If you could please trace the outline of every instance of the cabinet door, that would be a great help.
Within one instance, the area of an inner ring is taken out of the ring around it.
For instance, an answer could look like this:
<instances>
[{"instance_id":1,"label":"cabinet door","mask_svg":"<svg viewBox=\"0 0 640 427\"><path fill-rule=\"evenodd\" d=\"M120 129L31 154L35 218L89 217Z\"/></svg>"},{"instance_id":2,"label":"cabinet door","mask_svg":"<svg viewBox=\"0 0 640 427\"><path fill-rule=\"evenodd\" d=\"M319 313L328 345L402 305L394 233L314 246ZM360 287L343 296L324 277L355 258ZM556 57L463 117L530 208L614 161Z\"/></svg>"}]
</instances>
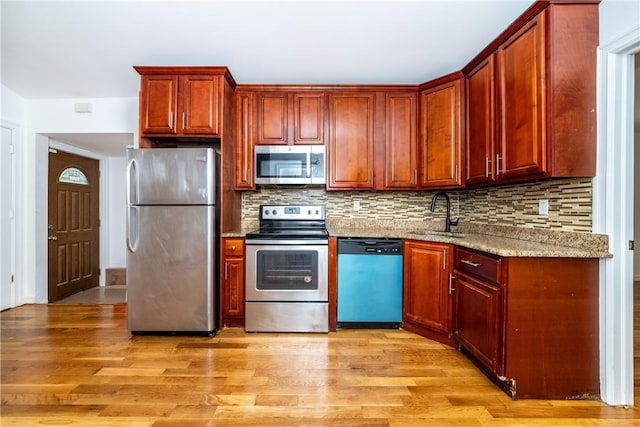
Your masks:
<instances>
[{"instance_id":1,"label":"cabinet door","mask_svg":"<svg viewBox=\"0 0 640 427\"><path fill-rule=\"evenodd\" d=\"M222 239L221 247L223 251L222 300L223 320L229 317L239 319L244 317L245 291L245 272L244 243L243 239Z\"/></svg>"},{"instance_id":2,"label":"cabinet door","mask_svg":"<svg viewBox=\"0 0 640 427\"><path fill-rule=\"evenodd\" d=\"M412 323L449 335L451 331L451 297L449 293L449 279L450 265L449 258L451 246L444 244L409 241L405 241L403 259L403 321Z\"/></svg>"},{"instance_id":3,"label":"cabinet door","mask_svg":"<svg viewBox=\"0 0 640 427\"><path fill-rule=\"evenodd\" d=\"M492 371L500 375L502 375L499 357L501 319L500 315L501 299L501 292L499 288L460 274L456 271L453 283L454 307L454 335L459 342L482 363Z\"/></svg>"},{"instance_id":4,"label":"cabinet door","mask_svg":"<svg viewBox=\"0 0 640 427\"><path fill-rule=\"evenodd\" d=\"M460 166L461 158L461 84L460 79L421 92L421 138L420 143L421 159L420 186L427 188L461 186Z\"/></svg>"},{"instance_id":5,"label":"cabinet door","mask_svg":"<svg viewBox=\"0 0 640 427\"><path fill-rule=\"evenodd\" d=\"M237 92L235 99L236 104L235 113L235 124L236 128L235 143L235 161L234 165L235 173L235 190L248 190L255 189L253 177L254 170L253 167L254 159L253 154L253 95L249 92Z\"/></svg>"},{"instance_id":6,"label":"cabinet door","mask_svg":"<svg viewBox=\"0 0 640 427\"><path fill-rule=\"evenodd\" d=\"M495 54L492 54L466 77L466 98L467 102L466 135L467 140L466 149L466 184L470 185L493 181L495 176L494 170L495 148L496 141L495 134Z\"/></svg>"},{"instance_id":7,"label":"cabinet door","mask_svg":"<svg viewBox=\"0 0 640 427\"><path fill-rule=\"evenodd\" d=\"M501 125L500 129L498 153L500 158L496 165L497 175L501 179L542 176L547 170L546 122L545 109L546 98L545 89L545 65L544 12L535 19L498 49L499 92L500 96L499 112Z\"/></svg>"},{"instance_id":8,"label":"cabinet door","mask_svg":"<svg viewBox=\"0 0 640 427\"><path fill-rule=\"evenodd\" d=\"M226 291L224 305L225 303L224 311L226 316L235 317L244 317L244 311L245 300L244 296L245 292L244 285L244 275L245 265L244 258L226 258L225 263L225 268L226 274L225 283Z\"/></svg>"},{"instance_id":9,"label":"cabinet door","mask_svg":"<svg viewBox=\"0 0 640 427\"><path fill-rule=\"evenodd\" d=\"M150 75L148 76L142 76L141 81L140 107L141 111L140 118L141 135L166 134L176 134L177 130L176 114L177 110L178 84L178 77L174 75Z\"/></svg>"},{"instance_id":10,"label":"cabinet door","mask_svg":"<svg viewBox=\"0 0 640 427\"><path fill-rule=\"evenodd\" d=\"M417 141L416 134L417 128L416 124L417 114L417 96L413 93L408 94L386 94L386 119L385 164L385 188L401 188L412 189L417 187Z\"/></svg>"},{"instance_id":11,"label":"cabinet door","mask_svg":"<svg viewBox=\"0 0 640 427\"><path fill-rule=\"evenodd\" d=\"M328 150L329 172L328 189L372 189L374 184L374 114L375 94L366 92L342 93L329 94L329 141Z\"/></svg>"},{"instance_id":12,"label":"cabinet door","mask_svg":"<svg viewBox=\"0 0 640 427\"><path fill-rule=\"evenodd\" d=\"M182 104L180 110L182 115L178 119L181 123L181 127L177 132L186 135L203 135L216 136L221 134L219 117L221 110L221 102L222 78L219 76L205 75L191 75L181 77L181 92L180 99Z\"/></svg>"},{"instance_id":13,"label":"cabinet door","mask_svg":"<svg viewBox=\"0 0 640 427\"><path fill-rule=\"evenodd\" d=\"M256 94L257 112L257 126L256 145L287 145L289 140L288 131L289 133L288 124L289 111L288 94L285 92L267 92Z\"/></svg>"},{"instance_id":14,"label":"cabinet door","mask_svg":"<svg viewBox=\"0 0 640 427\"><path fill-rule=\"evenodd\" d=\"M292 125L290 122L289 127L293 129L293 144L314 145L324 145L324 130L325 122L324 118L325 100L325 93L292 93L293 111Z\"/></svg>"}]
</instances>

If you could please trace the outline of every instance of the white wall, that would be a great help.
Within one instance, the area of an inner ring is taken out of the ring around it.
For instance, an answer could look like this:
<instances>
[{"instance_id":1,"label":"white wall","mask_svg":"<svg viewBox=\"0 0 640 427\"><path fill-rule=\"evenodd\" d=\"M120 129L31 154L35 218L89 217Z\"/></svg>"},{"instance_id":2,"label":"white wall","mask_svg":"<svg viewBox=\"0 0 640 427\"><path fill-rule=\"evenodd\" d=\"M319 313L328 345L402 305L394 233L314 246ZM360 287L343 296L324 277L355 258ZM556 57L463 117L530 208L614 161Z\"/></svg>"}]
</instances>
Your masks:
<instances>
[{"instance_id":1,"label":"white wall","mask_svg":"<svg viewBox=\"0 0 640 427\"><path fill-rule=\"evenodd\" d=\"M614 39L638 26L640 19L640 2L637 0L602 0L599 7L600 17L599 25L600 41L600 45L605 45L609 43Z\"/></svg>"},{"instance_id":2,"label":"white wall","mask_svg":"<svg viewBox=\"0 0 640 427\"><path fill-rule=\"evenodd\" d=\"M29 102L29 117L33 131L32 135L35 141L35 148L38 168L46 170L42 164L44 156L48 156L48 139L43 139L38 136L54 133L129 133L137 135L138 121L138 98L104 98L102 99L83 99L33 100ZM111 161L103 157L101 161L101 218L102 222L101 233L101 285L105 282L106 275L104 270L108 267L120 267L125 264L111 265L112 248L115 244L117 262L121 262L123 255L117 253L118 246L124 252L124 245L111 241L114 239L122 242L124 238L124 206L119 214L110 208L112 202L106 197L111 195L111 191L118 191L117 185L111 190ZM47 267L46 258L47 216L47 174L36 174L36 214L35 257L38 261L34 267L36 271L35 288L35 302L47 302ZM73 105L78 102L91 102L94 107L94 112L90 114L75 113ZM124 168L116 166L113 175L124 174ZM110 223L112 212L114 216L114 224Z\"/></svg>"},{"instance_id":3,"label":"white wall","mask_svg":"<svg viewBox=\"0 0 640 427\"><path fill-rule=\"evenodd\" d=\"M16 279L20 280L21 294L17 296L17 304L47 302L47 235L48 147L51 141L46 135L56 133L131 133L137 137L138 121L138 97L129 98L25 100L7 87L2 86L2 107L0 119L18 124L22 129L22 138L17 149L19 164L17 168L19 205L16 213L24 225L17 238L19 249ZM101 267L121 267L125 266L124 227L124 158L108 158L96 155L90 157L101 158L102 179L101 214L104 228L101 232ZM73 105L78 102L91 102L95 111L91 114L76 114ZM105 278L103 270L102 284Z\"/></svg>"},{"instance_id":4,"label":"white wall","mask_svg":"<svg viewBox=\"0 0 640 427\"><path fill-rule=\"evenodd\" d=\"M107 262L105 266L111 268L126 267L126 199L125 195L126 181L125 173L126 171L126 158L112 158L107 159L107 167L109 171L108 177L109 181L108 186L108 198L109 204L107 208L108 212L109 222L108 240L109 242L108 253L106 254Z\"/></svg>"}]
</instances>

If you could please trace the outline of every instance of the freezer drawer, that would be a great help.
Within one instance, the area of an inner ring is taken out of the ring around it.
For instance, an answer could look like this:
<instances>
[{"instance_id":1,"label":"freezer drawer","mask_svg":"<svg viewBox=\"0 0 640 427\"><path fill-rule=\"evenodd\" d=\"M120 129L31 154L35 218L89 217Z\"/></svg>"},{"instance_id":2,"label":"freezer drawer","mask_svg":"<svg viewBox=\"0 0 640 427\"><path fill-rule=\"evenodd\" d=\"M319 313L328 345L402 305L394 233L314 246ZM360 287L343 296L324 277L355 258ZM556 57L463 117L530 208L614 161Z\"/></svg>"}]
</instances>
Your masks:
<instances>
[{"instance_id":1,"label":"freezer drawer","mask_svg":"<svg viewBox=\"0 0 640 427\"><path fill-rule=\"evenodd\" d=\"M129 330L133 332L155 331L172 332L212 332L216 331L216 296L214 206L131 206L131 223L129 230L127 261L127 305Z\"/></svg>"}]
</instances>

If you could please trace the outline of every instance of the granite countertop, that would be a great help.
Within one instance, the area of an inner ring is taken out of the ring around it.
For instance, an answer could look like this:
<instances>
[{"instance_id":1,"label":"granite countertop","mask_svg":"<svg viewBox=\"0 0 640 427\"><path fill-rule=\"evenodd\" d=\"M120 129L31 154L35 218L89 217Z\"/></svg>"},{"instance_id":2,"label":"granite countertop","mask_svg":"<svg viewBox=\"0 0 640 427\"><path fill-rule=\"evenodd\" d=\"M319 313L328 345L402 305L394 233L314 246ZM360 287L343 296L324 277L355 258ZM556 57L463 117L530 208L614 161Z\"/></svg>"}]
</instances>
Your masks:
<instances>
[{"instance_id":1,"label":"granite countertop","mask_svg":"<svg viewBox=\"0 0 640 427\"><path fill-rule=\"evenodd\" d=\"M474 224L467 224L462 227L454 227L454 232L449 234L436 230L431 230L418 226L400 228L391 224L379 224L383 226L361 227L337 223L327 225L330 236L343 237L398 238L454 244L461 247L478 250L495 255L509 257L557 257L580 258L608 258L612 256L608 251L608 236L604 235L589 233L567 232L499 226L489 226Z\"/></svg>"},{"instance_id":2,"label":"granite countertop","mask_svg":"<svg viewBox=\"0 0 640 427\"><path fill-rule=\"evenodd\" d=\"M554 230L475 224L465 224L454 228L454 233L449 235L437 230L429 230L421 222L374 221L327 220L327 228L331 237L398 238L454 244L461 247L478 250L499 256L512 257L557 257L580 258L608 258L613 257L608 251L608 236L600 234L579 232L553 231ZM255 224L246 224L240 230L222 233L222 237L243 237L249 232L257 228Z\"/></svg>"}]
</instances>

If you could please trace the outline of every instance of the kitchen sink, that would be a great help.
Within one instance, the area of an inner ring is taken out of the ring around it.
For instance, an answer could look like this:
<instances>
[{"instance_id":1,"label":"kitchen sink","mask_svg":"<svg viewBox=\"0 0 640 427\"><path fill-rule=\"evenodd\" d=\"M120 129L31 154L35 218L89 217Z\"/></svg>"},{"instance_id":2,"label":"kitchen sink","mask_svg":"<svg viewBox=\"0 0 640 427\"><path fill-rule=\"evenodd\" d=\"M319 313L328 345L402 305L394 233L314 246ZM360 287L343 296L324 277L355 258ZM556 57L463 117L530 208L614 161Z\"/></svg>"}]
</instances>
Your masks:
<instances>
[{"instance_id":1,"label":"kitchen sink","mask_svg":"<svg viewBox=\"0 0 640 427\"><path fill-rule=\"evenodd\" d=\"M467 237L467 234L460 232L453 231L449 232L445 231L425 230L420 230L416 231L413 231L409 233L418 235L429 236L429 235L446 237L461 238Z\"/></svg>"}]
</instances>

